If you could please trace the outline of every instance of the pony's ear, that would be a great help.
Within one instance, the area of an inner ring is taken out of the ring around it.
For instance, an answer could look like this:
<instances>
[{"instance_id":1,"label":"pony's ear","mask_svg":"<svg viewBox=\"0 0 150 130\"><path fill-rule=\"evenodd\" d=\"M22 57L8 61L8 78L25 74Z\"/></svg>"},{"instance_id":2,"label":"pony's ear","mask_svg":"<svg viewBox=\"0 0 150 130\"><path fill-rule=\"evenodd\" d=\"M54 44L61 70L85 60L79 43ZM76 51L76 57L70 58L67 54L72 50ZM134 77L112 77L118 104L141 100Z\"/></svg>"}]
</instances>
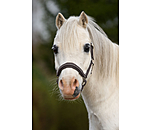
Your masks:
<instances>
[{"instance_id":1,"label":"pony's ear","mask_svg":"<svg viewBox=\"0 0 150 130\"><path fill-rule=\"evenodd\" d=\"M59 30L60 28L66 20L62 14L61 13L57 13L59 14L56 16L56 26Z\"/></svg>"},{"instance_id":2,"label":"pony's ear","mask_svg":"<svg viewBox=\"0 0 150 130\"><path fill-rule=\"evenodd\" d=\"M85 28L87 27L88 20L87 15L83 12L85 11L82 11L79 17L79 24Z\"/></svg>"}]
</instances>

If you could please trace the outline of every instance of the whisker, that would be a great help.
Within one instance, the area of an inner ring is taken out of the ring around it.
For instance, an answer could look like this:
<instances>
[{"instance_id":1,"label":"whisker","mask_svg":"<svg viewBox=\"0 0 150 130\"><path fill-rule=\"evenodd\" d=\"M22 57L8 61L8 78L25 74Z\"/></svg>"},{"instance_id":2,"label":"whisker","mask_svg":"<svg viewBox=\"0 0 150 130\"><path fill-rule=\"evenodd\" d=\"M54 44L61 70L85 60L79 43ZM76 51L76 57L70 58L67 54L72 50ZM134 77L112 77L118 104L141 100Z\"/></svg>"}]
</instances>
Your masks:
<instances>
[{"instance_id":1,"label":"whisker","mask_svg":"<svg viewBox=\"0 0 150 130\"><path fill-rule=\"evenodd\" d=\"M77 99L77 102L80 104L84 103L83 102L83 100L81 96Z\"/></svg>"},{"instance_id":2,"label":"whisker","mask_svg":"<svg viewBox=\"0 0 150 130\"><path fill-rule=\"evenodd\" d=\"M57 78L51 78L53 79L49 80L49 88L50 86L49 92L51 96L58 91L59 88L57 86L57 81L56 83Z\"/></svg>"}]
</instances>

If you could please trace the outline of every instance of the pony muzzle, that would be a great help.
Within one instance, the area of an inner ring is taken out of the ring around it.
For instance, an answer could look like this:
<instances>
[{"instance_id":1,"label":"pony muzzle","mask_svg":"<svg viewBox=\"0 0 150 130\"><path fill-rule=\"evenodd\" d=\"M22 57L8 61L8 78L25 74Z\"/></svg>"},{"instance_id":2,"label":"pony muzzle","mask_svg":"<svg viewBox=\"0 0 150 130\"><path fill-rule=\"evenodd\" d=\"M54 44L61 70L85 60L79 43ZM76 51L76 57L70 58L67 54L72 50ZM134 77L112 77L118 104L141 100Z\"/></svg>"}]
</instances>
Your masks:
<instances>
[{"instance_id":1,"label":"pony muzzle","mask_svg":"<svg viewBox=\"0 0 150 130\"><path fill-rule=\"evenodd\" d=\"M58 87L59 85L59 88L61 91L64 98L64 99L69 100L76 99L80 96L79 81L73 77L73 78L69 80L67 79L62 78L59 82Z\"/></svg>"}]
</instances>

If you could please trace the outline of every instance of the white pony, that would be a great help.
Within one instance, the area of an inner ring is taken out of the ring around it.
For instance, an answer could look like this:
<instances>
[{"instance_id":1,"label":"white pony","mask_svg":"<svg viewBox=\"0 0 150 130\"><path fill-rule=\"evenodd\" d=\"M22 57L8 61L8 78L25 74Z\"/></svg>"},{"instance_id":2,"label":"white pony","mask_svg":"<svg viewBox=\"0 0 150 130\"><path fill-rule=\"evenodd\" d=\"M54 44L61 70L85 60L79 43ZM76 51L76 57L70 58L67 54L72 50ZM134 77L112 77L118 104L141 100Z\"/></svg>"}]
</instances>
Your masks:
<instances>
[{"instance_id":1,"label":"white pony","mask_svg":"<svg viewBox=\"0 0 150 130\"><path fill-rule=\"evenodd\" d=\"M119 48L117 44L112 43L102 29L89 17L82 11L79 17L73 16L66 20L60 12L56 18L56 26L58 30L56 36L54 40L54 44L52 48L54 52L55 58L55 68L57 72L58 80L58 84L60 91L64 99L69 100L74 100L78 98L81 94L85 104L88 112L89 124L89 130L119 130Z\"/></svg>"}]
</instances>

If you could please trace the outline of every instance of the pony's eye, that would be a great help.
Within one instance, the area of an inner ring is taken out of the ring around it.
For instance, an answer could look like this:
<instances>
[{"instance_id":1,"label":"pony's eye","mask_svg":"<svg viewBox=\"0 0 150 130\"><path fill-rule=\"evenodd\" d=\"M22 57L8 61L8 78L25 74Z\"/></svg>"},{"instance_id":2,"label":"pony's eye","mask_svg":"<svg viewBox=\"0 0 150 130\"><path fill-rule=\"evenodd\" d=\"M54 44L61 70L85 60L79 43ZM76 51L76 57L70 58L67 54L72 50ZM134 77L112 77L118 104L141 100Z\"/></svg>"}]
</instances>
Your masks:
<instances>
[{"instance_id":1,"label":"pony's eye","mask_svg":"<svg viewBox=\"0 0 150 130\"><path fill-rule=\"evenodd\" d=\"M90 48L90 44L88 43L87 42L84 46L84 52L89 52Z\"/></svg>"},{"instance_id":2,"label":"pony's eye","mask_svg":"<svg viewBox=\"0 0 150 130\"><path fill-rule=\"evenodd\" d=\"M54 45L53 45L52 49L55 55L56 54L58 53L58 46Z\"/></svg>"}]
</instances>

